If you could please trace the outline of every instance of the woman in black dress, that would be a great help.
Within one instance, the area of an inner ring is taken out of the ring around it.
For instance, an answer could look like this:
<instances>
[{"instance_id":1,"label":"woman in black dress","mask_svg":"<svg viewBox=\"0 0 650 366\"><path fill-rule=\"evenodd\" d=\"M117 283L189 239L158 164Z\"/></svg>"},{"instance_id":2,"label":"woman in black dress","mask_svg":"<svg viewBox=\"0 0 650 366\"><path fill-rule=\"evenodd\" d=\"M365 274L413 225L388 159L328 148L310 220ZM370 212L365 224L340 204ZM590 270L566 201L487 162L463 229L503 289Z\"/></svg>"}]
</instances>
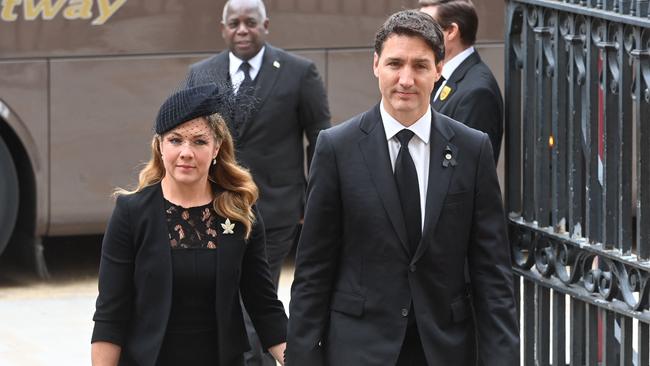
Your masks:
<instances>
[{"instance_id":1,"label":"woman in black dress","mask_svg":"<svg viewBox=\"0 0 650 366\"><path fill-rule=\"evenodd\" d=\"M282 303L277 298L266 260L263 224L254 204L259 194L249 172L236 164L233 142L224 118L233 104L232 91L210 84L177 91L163 105L156 120L151 159L140 173L138 186L134 191L118 190L116 205L104 236L99 276L99 295L97 300L92 339L92 365L199 365L243 366L243 352L249 348L240 305L240 295L264 346L281 364L284 352L287 320Z\"/></svg>"}]
</instances>

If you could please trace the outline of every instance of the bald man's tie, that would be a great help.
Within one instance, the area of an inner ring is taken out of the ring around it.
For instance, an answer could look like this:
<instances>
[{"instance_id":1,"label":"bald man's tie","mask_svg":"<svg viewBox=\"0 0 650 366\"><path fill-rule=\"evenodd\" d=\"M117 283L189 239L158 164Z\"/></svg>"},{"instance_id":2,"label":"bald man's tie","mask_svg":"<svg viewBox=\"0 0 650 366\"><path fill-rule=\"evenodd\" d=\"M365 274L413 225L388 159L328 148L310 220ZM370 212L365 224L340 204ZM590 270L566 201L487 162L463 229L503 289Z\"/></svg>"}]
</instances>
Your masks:
<instances>
[{"instance_id":1,"label":"bald man's tie","mask_svg":"<svg viewBox=\"0 0 650 366\"><path fill-rule=\"evenodd\" d=\"M251 66L248 62L244 62L240 65L239 70L243 71L244 77L244 78L240 84L238 90L238 94L244 92L242 93L250 94L253 83L250 73Z\"/></svg>"},{"instance_id":2,"label":"bald man's tie","mask_svg":"<svg viewBox=\"0 0 650 366\"><path fill-rule=\"evenodd\" d=\"M238 69L244 73L244 78L237 88L237 103L240 105L235 110L233 121L235 130L233 135L237 144L242 132L242 126L245 124L247 116L249 112L248 104L252 102L252 97L254 90L253 88L254 84L250 74L251 65L247 62L243 62Z\"/></svg>"}]
</instances>

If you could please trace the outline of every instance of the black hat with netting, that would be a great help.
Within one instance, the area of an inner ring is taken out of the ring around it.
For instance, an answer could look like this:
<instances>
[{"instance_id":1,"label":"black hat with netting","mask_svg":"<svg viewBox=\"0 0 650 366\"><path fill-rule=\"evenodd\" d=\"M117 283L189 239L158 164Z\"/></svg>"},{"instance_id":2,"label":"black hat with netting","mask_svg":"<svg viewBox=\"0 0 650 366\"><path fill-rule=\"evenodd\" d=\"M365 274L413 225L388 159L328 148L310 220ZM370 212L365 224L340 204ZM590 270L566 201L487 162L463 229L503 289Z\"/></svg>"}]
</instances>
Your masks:
<instances>
[{"instance_id":1,"label":"black hat with netting","mask_svg":"<svg viewBox=\"0 0 650 366\"><path fill-rule=\"evenodd\" d=\"M155 133L161 135L188 121L218 113L224 118L230 118L234 104L234 97L231 89L226 86L219 86L215 82L196 86L183 88L170 95L160 108L154 127Z\"/></svg>"}]
</instances>

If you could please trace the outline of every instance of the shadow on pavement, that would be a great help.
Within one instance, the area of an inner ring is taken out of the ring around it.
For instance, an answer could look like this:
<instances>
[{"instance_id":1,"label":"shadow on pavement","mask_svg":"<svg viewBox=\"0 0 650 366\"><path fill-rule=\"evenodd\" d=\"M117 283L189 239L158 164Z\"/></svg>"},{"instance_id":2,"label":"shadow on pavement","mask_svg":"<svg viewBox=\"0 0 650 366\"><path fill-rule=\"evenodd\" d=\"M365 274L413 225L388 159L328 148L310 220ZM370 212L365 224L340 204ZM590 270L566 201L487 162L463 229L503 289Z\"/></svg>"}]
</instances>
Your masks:
<instances>
[{"instance_id":1,"label":"shadow on pavement","mask_svg":"<svg viewBox=\"0 0 650 366\"><path fill-rule=\"evenodd\" d=\"M44 239L43 243L44 249L44 255L51 278L47 280L40 279L31 268L21 268L10 256L4 255L0 258L0 289L27 286L38 284L49 283L58 285L86 279L96 278L99 266L102 236L98 235L90 236L58 237Z\"/></svg>"}]
</instances>

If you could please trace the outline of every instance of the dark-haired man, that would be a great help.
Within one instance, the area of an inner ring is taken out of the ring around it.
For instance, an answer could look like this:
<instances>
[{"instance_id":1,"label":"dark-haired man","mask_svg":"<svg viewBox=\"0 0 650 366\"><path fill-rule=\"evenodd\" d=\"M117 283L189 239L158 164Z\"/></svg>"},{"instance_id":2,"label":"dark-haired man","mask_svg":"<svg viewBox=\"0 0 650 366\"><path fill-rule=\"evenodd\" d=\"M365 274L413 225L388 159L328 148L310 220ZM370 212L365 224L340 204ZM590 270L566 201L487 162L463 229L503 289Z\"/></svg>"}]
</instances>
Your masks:
<instances>
[{"instance_id":1,"label":"dark-haired man","mask_svg":"<svg viewBox=\"0 0 650 366\"><path fill-rule=\"evenodd\" d=\"M376 34L373 68L382 97L381 102L371 109L337 126L320 133L311 167L304 225L298 248L292 292L286 361L289 366L401 366L474 365L474 322L481 342L479 352L484 365L513 366L519 364L519 343L511 267L499 186L488 136L432 110L429 100L444 57L443 32L430 16L418 11L402 11L391 16ZM466 287L464 272L465 261L470 265L471 288ZM472 303L477 310L473 320Z\"/></svg>"},{"instance_id":2,"label":"dark-haired man","mask_svg":"<svg viewBox=\"0 0 650 366\"><path fill-rule=\"evenodd\" d=\"M495 163L499 156L503 131L503 100L497 83L492 73L474 48L478 26L478 17L473 3L469 0L419 0L420 10L432 16L441 26L444 34L445 56L442 76L432 94L432 105L437 111L446 115L471 127L485 132L489 135L493 149Z\"/></svg>"},{"instance_id":3,"label":"dark-haired man","mask_svg":"<svg viewBox=\"0 0 650 366\"><path fill-rule=\"evenodd\" d=\"M235 141L237 160L250 169L260 192L258 206L266 228L267 253L272 277L277 287L283 262L290 250L298 231L299 222L302 218L305 189L303 134L308 139L307 162L310 160L319 130L330 127L330 116L327 98L323 83L313 62L275 47L266 42L269 26L269 22L264 4L261 0L229 0L224 6L222 18L221 33L228 49L191 66L188 80L191 85L208 81L231 82L240 97L254 106L249 114L235 113L229 125ZM262 364L258 339L249 327L249 336L254 353L245 354L247 366L276 365L270 355Z\"/></svg>"}]
</instances>

